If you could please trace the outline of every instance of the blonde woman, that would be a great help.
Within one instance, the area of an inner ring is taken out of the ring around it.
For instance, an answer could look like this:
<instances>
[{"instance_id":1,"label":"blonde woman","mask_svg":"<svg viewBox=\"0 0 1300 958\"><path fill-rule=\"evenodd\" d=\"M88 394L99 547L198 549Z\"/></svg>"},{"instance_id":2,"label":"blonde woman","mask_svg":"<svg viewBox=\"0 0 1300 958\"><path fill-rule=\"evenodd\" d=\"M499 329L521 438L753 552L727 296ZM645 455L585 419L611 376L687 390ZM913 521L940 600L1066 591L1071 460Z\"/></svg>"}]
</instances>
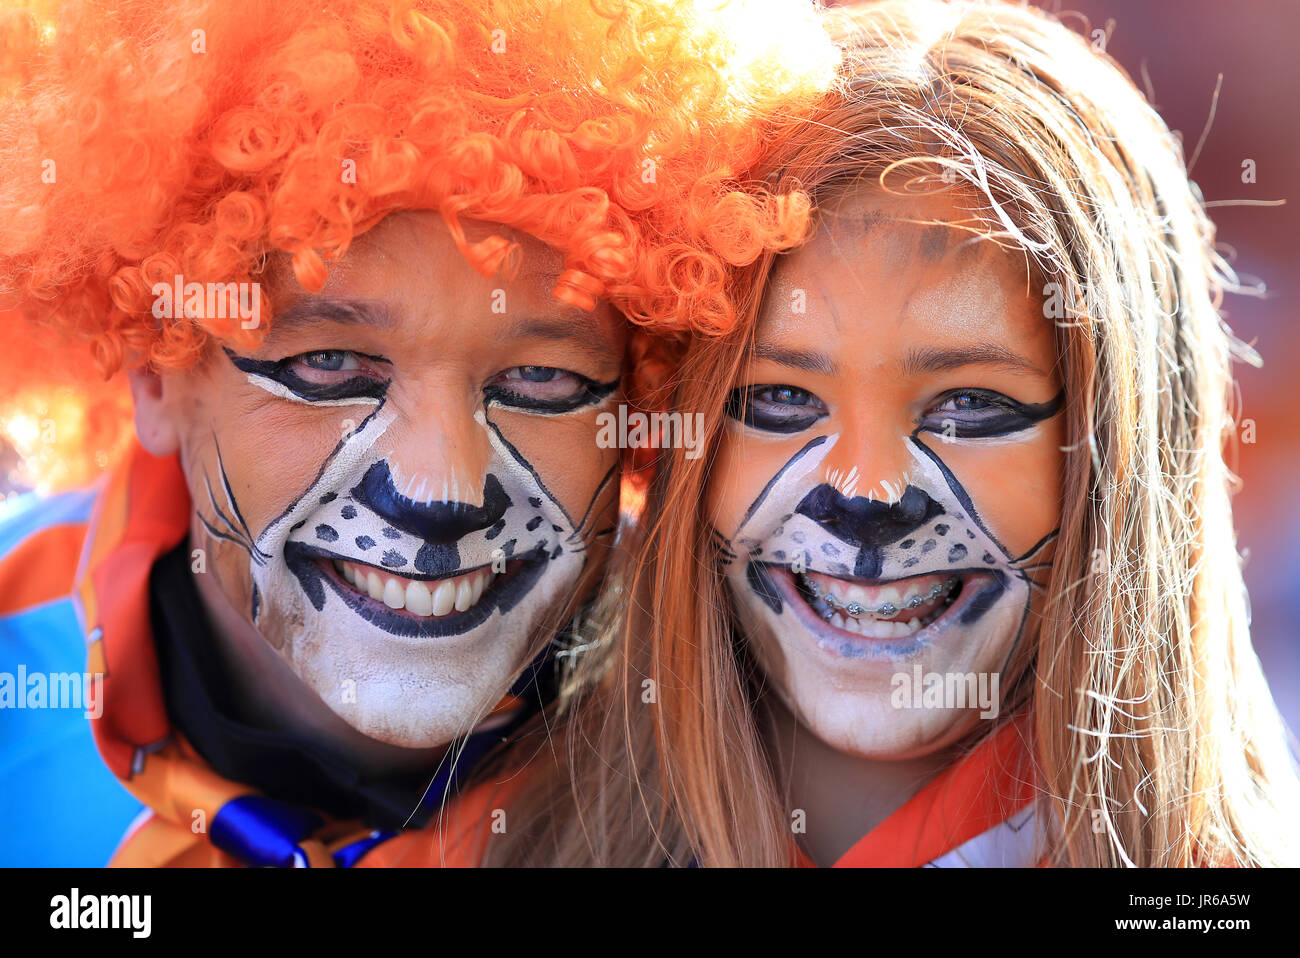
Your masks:
<instances>
[{"instance_id":1,"label":"blonde woman","mask_svg":"<svg viewBox=\"0 0 1300 958\"><path fill-rule=\"evenodd\" d=\"M654 522L579 676L594 689L571 712L569 732L575 812L556 816L566 785L538 783L520 802L532 844L553 861L726 865L1264 865L1295 861L1296 778L1283 727L1251 647L1222 446L1232 437L1230 360L1253 355L1224 326L1217 305L1234 278L1214 252L1212 227L1174 137L1120 69L1048 15L1006 3L907 1L828 13L846 52L840 90L772 144L769 184L803 187L814 202L819 224L806 244L752 275L752 309L728 335L693 342L675 390L676 409L703 415L710 453L695 460L673 449L649 496Z\"/></svg>"}]
</instances>

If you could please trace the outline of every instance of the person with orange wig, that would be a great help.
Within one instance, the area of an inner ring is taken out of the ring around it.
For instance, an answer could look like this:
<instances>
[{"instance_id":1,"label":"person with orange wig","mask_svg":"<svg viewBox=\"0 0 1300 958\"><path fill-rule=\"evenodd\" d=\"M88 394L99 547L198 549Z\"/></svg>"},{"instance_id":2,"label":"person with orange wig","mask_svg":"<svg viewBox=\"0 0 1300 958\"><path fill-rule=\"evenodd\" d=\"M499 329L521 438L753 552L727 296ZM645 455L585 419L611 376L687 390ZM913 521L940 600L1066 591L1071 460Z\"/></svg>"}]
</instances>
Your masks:
<instances>
[{"instance_id":1,"label":"person with orange wig","mask_svg":"<svg viewBox=\"0 0 1300 958\"><path fill-rule=\"evenodd\" d=\"M794 2L352 0L161 3L82 0L49 15L38 2L3 15L0 68L0 419L36 494L11 497L0 521L0 693L33 710L0 713L7 863L159 865L353 865L405 828L430 823L483 756L549 702L557 635L597 590L617 525L634 457L598 440L597 424L620 403L648 401L686 331L729 328L735 317L733 271L802 237L807 204L745 183L770 112L785 112L829 78L834 52L809 8ZM796 61L758 43L742 28L758 14L785 40L804 36L810 56ZM82 697L74 710L54 686L71 674Z\"/></svg>"}]
</instances>

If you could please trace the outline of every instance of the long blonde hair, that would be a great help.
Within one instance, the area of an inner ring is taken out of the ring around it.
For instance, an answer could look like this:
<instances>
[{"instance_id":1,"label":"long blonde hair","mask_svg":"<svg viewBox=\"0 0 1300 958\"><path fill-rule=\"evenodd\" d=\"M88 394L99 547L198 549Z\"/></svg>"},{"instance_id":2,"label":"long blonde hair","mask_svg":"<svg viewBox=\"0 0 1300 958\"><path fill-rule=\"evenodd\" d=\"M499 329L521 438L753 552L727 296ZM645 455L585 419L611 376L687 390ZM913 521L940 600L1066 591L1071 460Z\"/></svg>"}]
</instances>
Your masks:
<instances>
[{"instance_id":1,"label":"long blonde hair","mask_svg":"<svg viewBox=\"0 0 1300 958\"><path fill-rule=\"evenodd\" d=\"M1066 395L1067 443L1060 530L1037 645L1010 669L1011 703L1032 709L1037 781L1051 805L1048 861L1064 865L1265 865L1300 861L1293 816L1300 794L1284 728L1250 644L1246 598L1231 516L1232 476L1222 452L1236 432L1230 405L1233 358L1258 361L1224 324L1219 309L1223 292L1238 289L1233 273L1215 252L1213 226L1185 168L1179 143L1119 67L1045 13L997 2L889 1L827 12L847 53L840 87L814 114L789 125L769 149L770 184L805 188L819 206L861 183L964 189L981 198L985 235L1023 250L1046 295L1059 295L1066 308L1055 329ZM563 772L531 819L536 861L787 865L791 839L755 713L755 681L715 563L701 496L723 427L726 391L743 364L771 257L740 278L747 325L724 337L694 341L675 389L675 408L705 414L709 454L694 460L671 450L650 493L651 524L621 561L621 589L575 679L579 692L560 733Z\"/></svg>"}]
</instances>

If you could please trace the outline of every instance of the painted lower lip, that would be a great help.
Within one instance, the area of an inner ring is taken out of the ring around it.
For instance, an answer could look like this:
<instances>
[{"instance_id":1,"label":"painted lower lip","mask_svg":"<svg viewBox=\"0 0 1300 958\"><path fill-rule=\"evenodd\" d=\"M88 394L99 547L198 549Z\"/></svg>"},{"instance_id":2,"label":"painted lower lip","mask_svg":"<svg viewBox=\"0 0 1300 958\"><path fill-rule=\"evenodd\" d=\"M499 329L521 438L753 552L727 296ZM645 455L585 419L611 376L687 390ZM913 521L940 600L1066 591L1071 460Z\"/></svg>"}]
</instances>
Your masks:
<instances>
[{"instance_id":1,"label":"painted lower lip","mask_svg":"<svg viewBox=\"0 0 1300 958\"><path fill-rule=\"evenodd\" d=\"M802 596L788 567L768 565L766 570L785 602L790 605L815 642L819 651L834 658L856 661L895 663L917 657L952 628L959 625L958 619L962 613L983 591L979 586L981 580L993 582L998 576L985 570L953 571L964 578L961 594L938 618L910 635L900 638L878 639L847 632L818 617Z\"/></svg>"},{"instance_id":2,"label":"painted lower lip","mask_svg":"<svg viewBox=\"0 0 1300 958\"><path fill-rule=\"evenodd\" d=\"M506 572L498 577L487 587L477 603L465 611L441 617L420 617L406 611L390 609L386 604L358 591L339 576L333 565L333 560L355 561L342 556L337 556L292 541L285 546L286 564L310 597L314 588L327 586L358 616L385 632L397 637L420 639L456 637L469 632L486 622L494 611L508 612L530 593L541 577L549 560L549 551L540 547L512 557L508 562ZM454 574L463 574L473 569L463 569Z\"/></svg>"}]
</instances>

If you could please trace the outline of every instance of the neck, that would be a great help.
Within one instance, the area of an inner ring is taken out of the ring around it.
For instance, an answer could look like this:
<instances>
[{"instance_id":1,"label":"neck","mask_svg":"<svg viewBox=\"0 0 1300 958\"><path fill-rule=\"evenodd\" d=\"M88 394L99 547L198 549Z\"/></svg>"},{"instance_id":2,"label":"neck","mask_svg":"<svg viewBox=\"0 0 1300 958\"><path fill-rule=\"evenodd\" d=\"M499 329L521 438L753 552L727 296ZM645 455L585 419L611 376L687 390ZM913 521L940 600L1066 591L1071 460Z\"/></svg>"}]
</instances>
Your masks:
<instances>
[{"instance_id":1,"label":"neck","mask_svg":"<svg viewBox=\"0 0 1300 958\"><path fill-rule=\"evenodd\" d=\"M318 745L346 759L365 776L372 777L436 767L448 748L444 745L433 748L408 748L379 741L360 733L330 709L289 667L255 628L234 608L211 574L198 574L193 577L216 643L216 652L230 685L237 720L259 728L287 732Z\"/></svg>"},{"instance_id":2,"label":"neck","mask_svg":"<svg viewBox=\"0 0 1300 958\"><path fill-rule=\"evenodd\" d=\"M805 853L819 866L830 866L865 835L888 818L952 760L950 748L919 757L894 761L874 760L847 754L828 745L802 725L776 694L764 697L767 737L776 761L777 783L791 810L802 809L805 813L806 834L797 836Z\"/></svg>"}]
</instances>

